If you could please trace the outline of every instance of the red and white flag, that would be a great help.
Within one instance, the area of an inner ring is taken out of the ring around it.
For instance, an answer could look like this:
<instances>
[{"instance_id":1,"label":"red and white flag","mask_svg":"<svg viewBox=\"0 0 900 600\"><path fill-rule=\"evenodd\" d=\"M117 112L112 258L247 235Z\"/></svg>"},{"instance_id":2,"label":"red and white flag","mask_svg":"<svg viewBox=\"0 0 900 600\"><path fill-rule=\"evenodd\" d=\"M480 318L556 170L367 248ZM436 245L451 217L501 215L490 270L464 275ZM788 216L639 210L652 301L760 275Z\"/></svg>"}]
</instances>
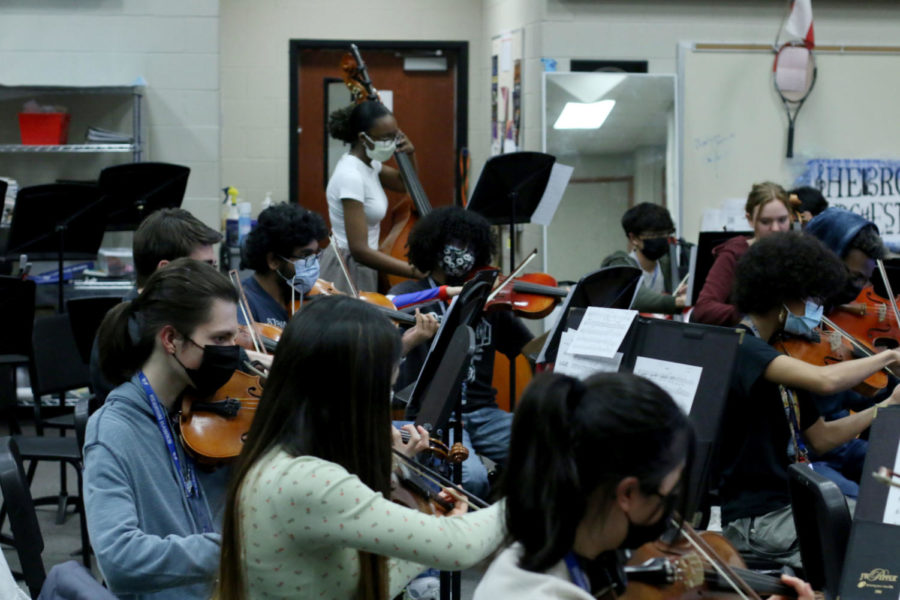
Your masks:
<instances>
[{"instance_id":1,"label":"red and white flag","mask_svg":"<svg viewBox=\"0 0 900 600\"><path fill-rule=\"evenodd\" d=\"M793 0L791 6L790 13L785 23L784 30L790 40L801 40L810 49L814 47L814 34L812 8L811 5L812 0Z\"/></svg>"}]
</instances>

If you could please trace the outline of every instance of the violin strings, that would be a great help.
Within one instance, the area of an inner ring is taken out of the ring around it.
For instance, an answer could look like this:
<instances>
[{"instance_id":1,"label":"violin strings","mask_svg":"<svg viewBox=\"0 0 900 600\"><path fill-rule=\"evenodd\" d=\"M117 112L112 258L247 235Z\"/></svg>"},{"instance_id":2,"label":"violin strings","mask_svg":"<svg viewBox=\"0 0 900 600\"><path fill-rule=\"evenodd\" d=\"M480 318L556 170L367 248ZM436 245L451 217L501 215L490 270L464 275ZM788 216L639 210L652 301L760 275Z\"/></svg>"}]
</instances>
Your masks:
<instances>
[{"instance_id":1,"label":"violin strings","mask_svg":"<svg viewBox=\"0 0 900 600\"><path fill-rule=\"evenodd\" d=\"M398 451L394 449L393 453L397 455L405 463L411 468L430 481L435 484L442 487L449 487L465 496L474 509L482 508L486 508L490 505L483 500L439 474L416 462Z\"/></svg>"}]
</instances>

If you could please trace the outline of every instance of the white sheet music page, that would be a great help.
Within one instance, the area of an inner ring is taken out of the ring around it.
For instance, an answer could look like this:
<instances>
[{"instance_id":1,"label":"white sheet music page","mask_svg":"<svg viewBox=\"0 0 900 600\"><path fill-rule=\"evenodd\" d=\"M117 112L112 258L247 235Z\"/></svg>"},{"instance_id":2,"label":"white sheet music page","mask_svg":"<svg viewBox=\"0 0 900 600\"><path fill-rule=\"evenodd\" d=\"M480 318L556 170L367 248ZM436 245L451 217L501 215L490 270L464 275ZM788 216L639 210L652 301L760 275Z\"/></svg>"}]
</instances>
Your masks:
<instances>
[{"instance_id":1,"label":"white sheet music page","mask_svg":"<svg viewBox=\"0 0 900 600\"><path fill-rule=\"evenodd\" d=\"M637 311L599 307L588 307L583 317L571 346L568 351L574 355L605 358L613 358L617 352L633 321L637 315Z\"/></svg>"},{"instance_id":2,"label":"white sheet music page","mask_svg":"<svg viewBox=\"0 0 900 600\"><path fill-rule=\"evenodd\" d=\"M680 363L655 359L640 356L636 358L633 373L646 378L655 383L669 394L675 402L685 413L689 415L693 403L702 373L702 367Z\"/></svg>"},{"instance_id":3,"label":"white sheet music page","mask_svg":"<svg viewBox=\"0 0 900 600\"><path fill-rule=\"evenodd\" d=\"M884 524L900 525L900 488L890 485L885 506L885 510L883 520ZM900 472L900 445L898 445L898 450L893 469L896 472Z\"/></svg>"},{"instance_id":4,"label":"white sheet music page","mask_svg":"<svg viewBox=\"0 0 900 600\"><path fill-rule=\"evenodd\" d=\"M540 225L549 226L561 201L570 178L574 169L573 167L565 165L555 162L551 168L551 173L543 195L532 215L531 222Z\"/></svg>"},{"instance_id":5,"label":"white sheet music page","mask_svg":"<svg viewBox=\"0 0 900 600\"><path fill-rule=\"evenodd\" d=\"M581 379L585 379L598 372L618 372L623 354L617 352L613 358L606 358L576 356L569 351L576 334L575 330L570 329L562 332L557 354L557 358L554 364L554 372L564 374Z\"/></svg>"}]
</instances>

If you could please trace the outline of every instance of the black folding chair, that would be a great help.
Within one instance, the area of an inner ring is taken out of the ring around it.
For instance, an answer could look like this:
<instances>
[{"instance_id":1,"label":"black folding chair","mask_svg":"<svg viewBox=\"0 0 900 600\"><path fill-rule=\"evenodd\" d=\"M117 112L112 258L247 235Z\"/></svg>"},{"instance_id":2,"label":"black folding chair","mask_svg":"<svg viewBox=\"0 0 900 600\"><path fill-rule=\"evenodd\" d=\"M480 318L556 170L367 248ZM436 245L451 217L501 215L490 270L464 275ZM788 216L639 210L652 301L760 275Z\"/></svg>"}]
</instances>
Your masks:
<instances>
[{"instance_id":1,"label":"black folding chair","mask_svg":"<svg viewBox=\"0 0 900 600\"><path fill-rule=\"evenodd\" d=\"M17 444L12 437L2 437L0 441L0 490L9 513L12 539L7 542L13 544L18 555L22 571L13 574L23 578L32 596L36 598L40 592L46 575L41 555L44 545L29 487L22 465Z\"/></svg>"},{"instance_id":2,"label":"black folding chair","mask_svg":"<svg viewBox=\"0 0 900 600\"><path fill-rule=\"evenodd\" d=\"M805 577L814 589L822 589L827 599L832 600L838 597L841 576L852 520L846 499L837 484L805 465L794 464L789 467L789 483L794 520L799 542Z\"/></svg>"},{"instance_id":3,"label":"black folding chair","mask_svg":"<svg viewBox=\"0 0 900 600\"><path fill-rule=\"evenodd\" d=\"M0 338L0 404L8 420L11 434L22 433L15 415L17 405L17 383L16 372L19 367L29 365L32 345L32 334L35 310L35 295L36 287L34 282L10 276L0 276L0 313L7 316L3 334Z\"/></svg>"}]
</instances>

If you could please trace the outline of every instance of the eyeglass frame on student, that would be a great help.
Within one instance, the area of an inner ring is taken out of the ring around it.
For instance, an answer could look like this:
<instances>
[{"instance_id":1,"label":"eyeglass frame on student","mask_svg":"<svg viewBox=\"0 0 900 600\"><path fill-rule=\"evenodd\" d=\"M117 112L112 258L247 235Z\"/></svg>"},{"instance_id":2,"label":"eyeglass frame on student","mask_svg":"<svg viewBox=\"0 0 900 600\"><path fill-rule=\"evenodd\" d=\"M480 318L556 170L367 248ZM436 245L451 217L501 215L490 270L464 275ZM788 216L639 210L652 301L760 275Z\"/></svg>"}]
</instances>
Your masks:
<instances>
[{"instance_id":1,"label":"eyeglass frame on student","mask_svg":"<svg viewBox=\"0 0 900 600\"><path fill-rule=\"evenodd\" d=\"M311 250L303 251L307 253L298 257L286 257L282 255L279 255L280 258L294 265L299 261L303 261L301 267L309 267L312 263L312 259L319 260L322 254L324 249L320 249L315 251Z\"/></svg>"}]
</instances>

